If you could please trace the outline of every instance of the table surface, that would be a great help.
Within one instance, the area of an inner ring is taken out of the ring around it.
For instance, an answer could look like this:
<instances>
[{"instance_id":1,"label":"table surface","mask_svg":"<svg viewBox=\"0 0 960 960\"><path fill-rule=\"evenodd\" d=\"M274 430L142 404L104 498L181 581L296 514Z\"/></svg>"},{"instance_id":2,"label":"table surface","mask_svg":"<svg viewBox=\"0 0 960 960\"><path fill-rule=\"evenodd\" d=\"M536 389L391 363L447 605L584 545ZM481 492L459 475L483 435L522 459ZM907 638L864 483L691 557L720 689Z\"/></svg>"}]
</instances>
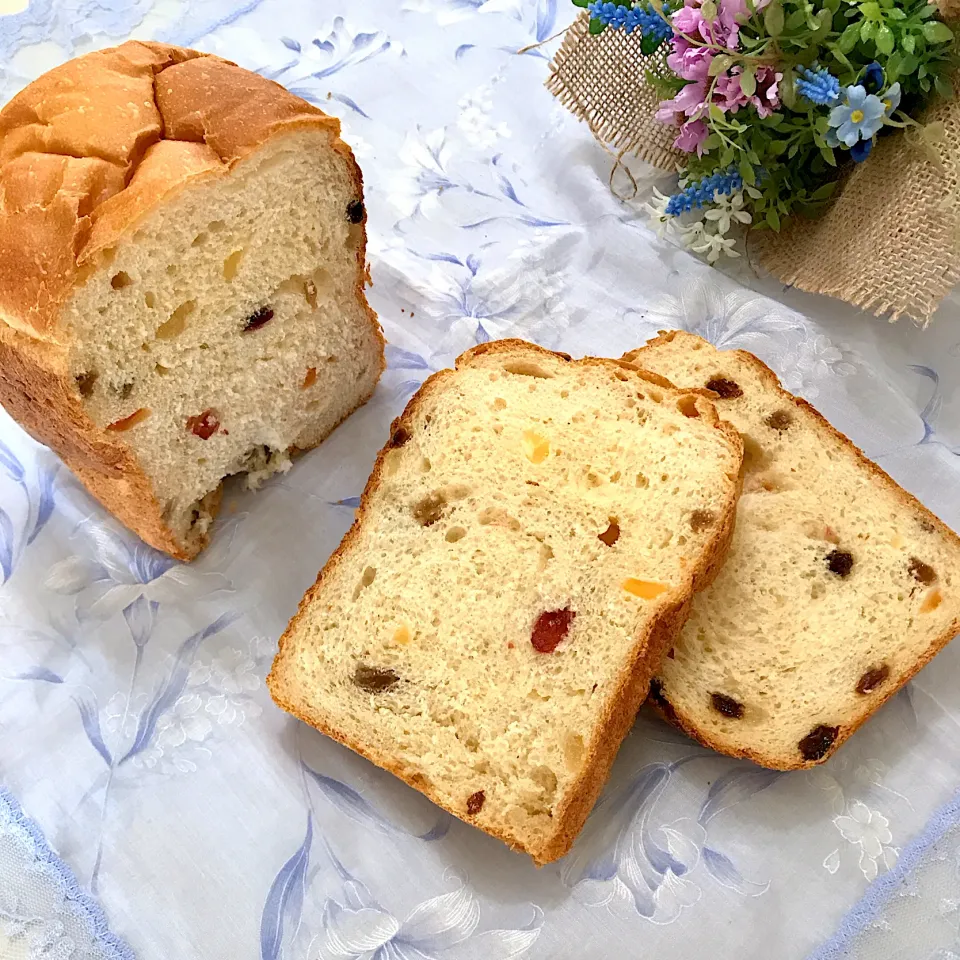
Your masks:
<instances>
[{"instance_id":1,"label":"table surface","mask_svg":"<svg viewBox=\"0 0 960 960\"><path fill-rule=\"evenodd\" d=\"M371 299L388 337L388 368L373 400L318 449L255 495L231 489L210 550L186 567L147 548L106 515L56 459L0 414L0 831L0 957L270 960L572 960L587 957L734 958L854 957L957 960L960 953L960 644L948 648L828 763L814 770L782 775L712 754L654 719L641 717L619 754L605 797L569 857L541 870L273 706L263 684L278 637L302 593L351 523L358 495L391 421L424 378L478 341L516 335L577 354L619 355L664 327L686 327L722 346L750 348L933 511L960 528L960 305L950 299L927 330L878 320L831 301L781 289L741 264L733 272L714 271L651 233L637 203L622 203L607 188L610 157L542 88L554 42L519 56L517 49L552 36L577 12L566 0L363 0L0 0L0 101L62 59L133 36L196 46L260 71L339 117L364 171L370 220Z\"/></svg>"}]
</instances>

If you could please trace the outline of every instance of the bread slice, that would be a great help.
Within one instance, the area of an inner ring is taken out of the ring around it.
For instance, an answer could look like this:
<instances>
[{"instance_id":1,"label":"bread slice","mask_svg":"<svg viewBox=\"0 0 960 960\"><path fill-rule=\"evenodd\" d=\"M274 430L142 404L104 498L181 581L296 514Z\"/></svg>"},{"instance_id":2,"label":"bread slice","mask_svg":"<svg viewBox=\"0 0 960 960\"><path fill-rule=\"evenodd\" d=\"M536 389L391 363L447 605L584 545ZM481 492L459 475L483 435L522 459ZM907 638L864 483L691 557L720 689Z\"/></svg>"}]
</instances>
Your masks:
<instances>
[{"instance_id":1,"label":"bread slice","mask_svg":"<svg viewBox=\"0 0 960 960\"><path fill-rule=\"evenodd\" d=\"M365 221L361 175L350 150L339 138L339 123L277 85L218 58L160 44L132 42L68 62L29 85L0 112L0 401L27 430L54 449L106 507L151 545L186 560L204 546L224 476L245 472L257 479L289 465L289 452L314 446L371 394L383 367L383 342L375 316L365 301Z\"/></svg>"},{"instance_id":2,"label":"bread slice","mask_svg":"<svg viewBox=\"0 0 960 960\"><path fill-rule=\"evenodd\" d=\"M730 538L742 456L739 438L703 395L675 391L661 380L601 359L576 361L515 339L477 346L425 383L396 422L366 487L355 524L306 595L283 637L268 683L277 704L404 779L447 810L546 863L564 854L580 829L644 697L653 671L684 617L692 590L716 572Z\"/></svg>"},{"instance_id":3,"label":"bread slice","mask_svg":"<svg viewBox=\"0 0 960 960\"><path fill-rule=\"evenodd\" d=\"M745 448L745 478L733 543L725 565L713 584L695 597L691 615L652 686L652 699L678 726L709 747L777 769L797 769L823 761L960 630L960 539L826 422L813 407L783 390L774 374L757 357L742 351L721 351L690 333L669 331L625 358L687 387L707 387L715 392L718 411L742 432Z\"/></svg>"}]
</instances>

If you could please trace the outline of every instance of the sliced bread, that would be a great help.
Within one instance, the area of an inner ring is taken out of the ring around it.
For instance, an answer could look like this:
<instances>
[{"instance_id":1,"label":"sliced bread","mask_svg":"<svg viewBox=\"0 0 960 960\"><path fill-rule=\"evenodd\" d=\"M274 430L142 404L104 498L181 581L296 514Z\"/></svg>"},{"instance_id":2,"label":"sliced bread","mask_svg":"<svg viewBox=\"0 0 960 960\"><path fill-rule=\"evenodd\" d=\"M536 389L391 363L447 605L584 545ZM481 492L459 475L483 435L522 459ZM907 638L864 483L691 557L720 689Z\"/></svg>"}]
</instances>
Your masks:
<instances>
[{"instance_id":1,"label":"sliced bread","mask_svg":"<svg viewBox=\"0 0 960 960\"><path fill-rule=\"evenodd\" d=\"M55 450L101 502L148 543L184 560L204 547L224 476L246 472L254 481L289 466L289 453L314 446L372 393L383 366L383 342L375 316L365 301L365 215L360 172L335 120L269 80L215 57L161 44L131 42L65 63L30 84L0 112L0 402L28 431Z\"/></svg>"},{"instance_id":2,"label":"sliced bread","mask_svg":"<svg viewBox=\"0 0 960 960\"><path fill-rule=\"evenodd\" d=\"M784 391L772 371L749 352L721 350L686 332L667 332L624 358L687 387L706 387L714 392L719 413L743 433L745 477L733 544L721 573L692 603L692 613L654 681L650 696L663 712L687 733L714 749L777 769L805 768L828 758L861 724L960 631L960 539L841 435L808 403Z\"/></svg>"},{"instance_id":3,"label":"sliced bread","mask_svg":"<svg viewBox=\"0 0 960 960\"><path fill-rule=\"evenodd\" d=\"M396 422L368 483L354 525L304 598L284 635L268 683L277 704L397 775L454 814L546 863L567 851L589 812L663 654L684 618L693 589L715 574L731 535L742 455L739 437L702 394L676 391L662 381L609 360L576 360L510 339L476 347L425 383Z\"/></svg>"}]
</instances>

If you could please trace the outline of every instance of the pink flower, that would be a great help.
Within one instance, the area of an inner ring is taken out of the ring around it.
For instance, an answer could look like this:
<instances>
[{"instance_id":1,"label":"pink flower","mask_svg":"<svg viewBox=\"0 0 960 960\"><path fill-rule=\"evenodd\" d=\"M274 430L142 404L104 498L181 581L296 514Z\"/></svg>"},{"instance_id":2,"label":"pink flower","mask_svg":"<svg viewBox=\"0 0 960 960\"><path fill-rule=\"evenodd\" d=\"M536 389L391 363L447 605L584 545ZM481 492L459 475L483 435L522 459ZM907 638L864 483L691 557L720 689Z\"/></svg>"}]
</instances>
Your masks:
<instances>
[{"instance_id":1,"label":"pink flower","mask_svg":"<svg viewBox=\"0 0 960 960\"><path fill-rule=\"evenodd\" d=\"M778 87L779 82L783 77L782 73L776 72L771 66L763 65L756 70L757 90L751 101L755 106L761 118L769 116L780 106Z\"/></svg>"},{"instance_id":2,"label":"pink flower","mask_svg":"<svg viewBox=\"0 0 960 960\"><path fill-rule=\"evenodd\" d=\"M704 80L708 77L710 64L714 55L714 51L705 47L694 46L680 36L674 40L674 51L667 56L667 63L670 69L681 78L693 81Z\"/></svg>"},{"instance_id":3,"label":"pink flower","mask_svg":"<svg viewBox=\"0 0 960 960\"><path fill-rule=\"evenodd\" d=\"M696 119L684 123L679 134L674 143L677 148L688 153L697 152L699 156L702 152L701 147L708 135L708 128L702 120Z\"/></svg>"},{"instance_id":4,"label":"pink flower","mask_svg":"<svg viewBox=\"0 0 960 960\"><path fill-rule=\"evenodd\" d=\"M734 67L730 72L718 75L714 92L714 102L725 112L736 112L741 107L746 105L749 101L747 97L743 92L740 85L741 67Z\"/></svg>"},{"instance_id":5,"label":"pink flower","mask_svg":"<svg viewBox=\"0 0 960 960\"><path fill-rule=\"evenodd\" d=\"M677 95L671 100L661 102L657 115L658 119L662 116L668 118L665 122L672 122L668 119L679 113L695 119L706 109L705 99L707 94L707 81L705 80L689 83L681 89Z\"/></svg>"}]
</instances>

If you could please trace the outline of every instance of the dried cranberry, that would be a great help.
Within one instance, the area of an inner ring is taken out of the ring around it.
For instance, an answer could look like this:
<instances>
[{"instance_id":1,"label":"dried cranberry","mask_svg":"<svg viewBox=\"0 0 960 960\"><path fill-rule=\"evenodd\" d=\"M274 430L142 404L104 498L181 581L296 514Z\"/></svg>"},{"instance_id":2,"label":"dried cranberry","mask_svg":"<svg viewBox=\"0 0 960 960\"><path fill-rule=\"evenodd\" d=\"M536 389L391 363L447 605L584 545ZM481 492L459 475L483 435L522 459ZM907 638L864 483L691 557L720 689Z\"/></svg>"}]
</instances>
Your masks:
<instances>
[{"instance_id":1,"label":"dried cranberry","mask_svg":"<svg viewBox=\"0 0 960 960\"><path fill-rule=\"evenodd\" d=\"M467 813L472 816L480 812L485 802L485 794L483 790L479 790L469 796L467 800Z\"/></svg>"},{"instance_id":2,"label":"dried cranberry","mask_svg":"<svg viewBox=\"0 0 960 960\"><path fill-rule=\"evenodd\" d=\"M864 673L859 680L856 687L856 692L863 694L868 694L883 684L888 678L891 670L887 664L883 664L879 667L871 668Z\"/></svg>"},{"instance_id":3,"label":"dried cranberry","mask_svg":"<svg viewBox=\"0 0 960 960\"><path fill-rule=\"evenodd\" d=\"M216 413L213 409L209 409L198 415L189 417L186 425L188 430L198 437L203 440L207 440L216 433L220 428L220 423Z\"/></svg>"},{"instance_id":4,"label":"dried cranberry","mask_svg":"<svg viewBox=\"0 0 960 960\"><path fill-rule=\"evenodd\" d=\"M834 727L819 725L810 732L807 736L800 740L798 746L803 758L808 761L816 761L821 759L825 756L836 739L839 732L839 727Z\"/></svg>"},{"instance_id":5,"label":"dried cranberry","mask_svg":"<svg viewBox=\"0 0 960 960\"><path fill-rule=\"evenodd\" d=\"M827 567L830 572L842 578L846 577L850 574L854 562L854 558L849 552L838 550L833 550L827 555L826 560Z\"/></svg>"},{"instance_id":6,"label":"dried cranberry","mask_svg":"<svg viewBox=\"0 0 960 960\"><path fill-rule=\"evenodd\" d=\"M732 697L719 693L711 693L711 699L713 708L723 715L730 718L739 719L743 717L744 711L744 706Z\"/></svg>"},{"instance_id":7,"label":"dried cranberry","mask_svg":"<svg viewBox=\"0 0 960 960\"><path fill-rule=\"evenodd\" d=\"M743 394L741 387L734 381L724 378L716 377L706 383L706 388L717 394L721 399L729 399L741 397Z\"/></svg>"},{"instance_id":8,"label":"dried cranberry","mask_svg":"<svg viewBox=\"0 0 960 960\"><path fill-rule=\"evenodd\" d=\"M925 585L932 584L937 578L936 572L931 566L915 557L911 557L908 566L908 571L916 580Z\"/></svg>"},{"instance_id":9,"label":"dried cranberry","mask_svg":"<svg viewBox=\"0 0 960 960\"><path fill-rule=\"evenodd\" d=\"M243 330L244 333L252 332L262 327L274 318L274 309L265 306L260 308L248 317L245 322Z\"/></svg>"},{"instance_id":10,"label":"dried cranberry","mask_svg":"<svg viewBox=\"0 0 960 960\"><path fill-rule=\"evenodd\" d=\"M398 683L400 679L399 675L390 669L381 668L358 664L353 675L353 682L364 691L376 693L386 690Z\"/></svg>"},{"instance_id":11,"label":"dried cranberry","mask_svg":"<svg viewBox=\"0 0 960 960\"><path fill-rule=\"evenodd\" d=\"M609 524L605 531L597 536L606 546L611 547L618 541L620 534L620 529L616 520L610 519Z\"/></svg>"},{"instance_id":12,"label":"dried cranberry","mask_svg":"<svg viewBox=\"0 0 960 960\"><path fill-rule=\"evenodd\" d=\"M348 204L347 209L347 217L350 223L355 224L359 224L363 222L365 215L365 211L364 204L359 200L355 200Z\"/></svg>"},{"instance_id":13,"label":"dried cranberry","mask_svg":"<svg viewBox=\"0 0 960 960\"><path fill-rule=\"evenodd\" d=\"M562 610L549 611L541 614L534 625L531 637L531 642L535 650L541 653L552 653L564 639L576 614L569 607Z\"/></svg>"}]
</instances>

